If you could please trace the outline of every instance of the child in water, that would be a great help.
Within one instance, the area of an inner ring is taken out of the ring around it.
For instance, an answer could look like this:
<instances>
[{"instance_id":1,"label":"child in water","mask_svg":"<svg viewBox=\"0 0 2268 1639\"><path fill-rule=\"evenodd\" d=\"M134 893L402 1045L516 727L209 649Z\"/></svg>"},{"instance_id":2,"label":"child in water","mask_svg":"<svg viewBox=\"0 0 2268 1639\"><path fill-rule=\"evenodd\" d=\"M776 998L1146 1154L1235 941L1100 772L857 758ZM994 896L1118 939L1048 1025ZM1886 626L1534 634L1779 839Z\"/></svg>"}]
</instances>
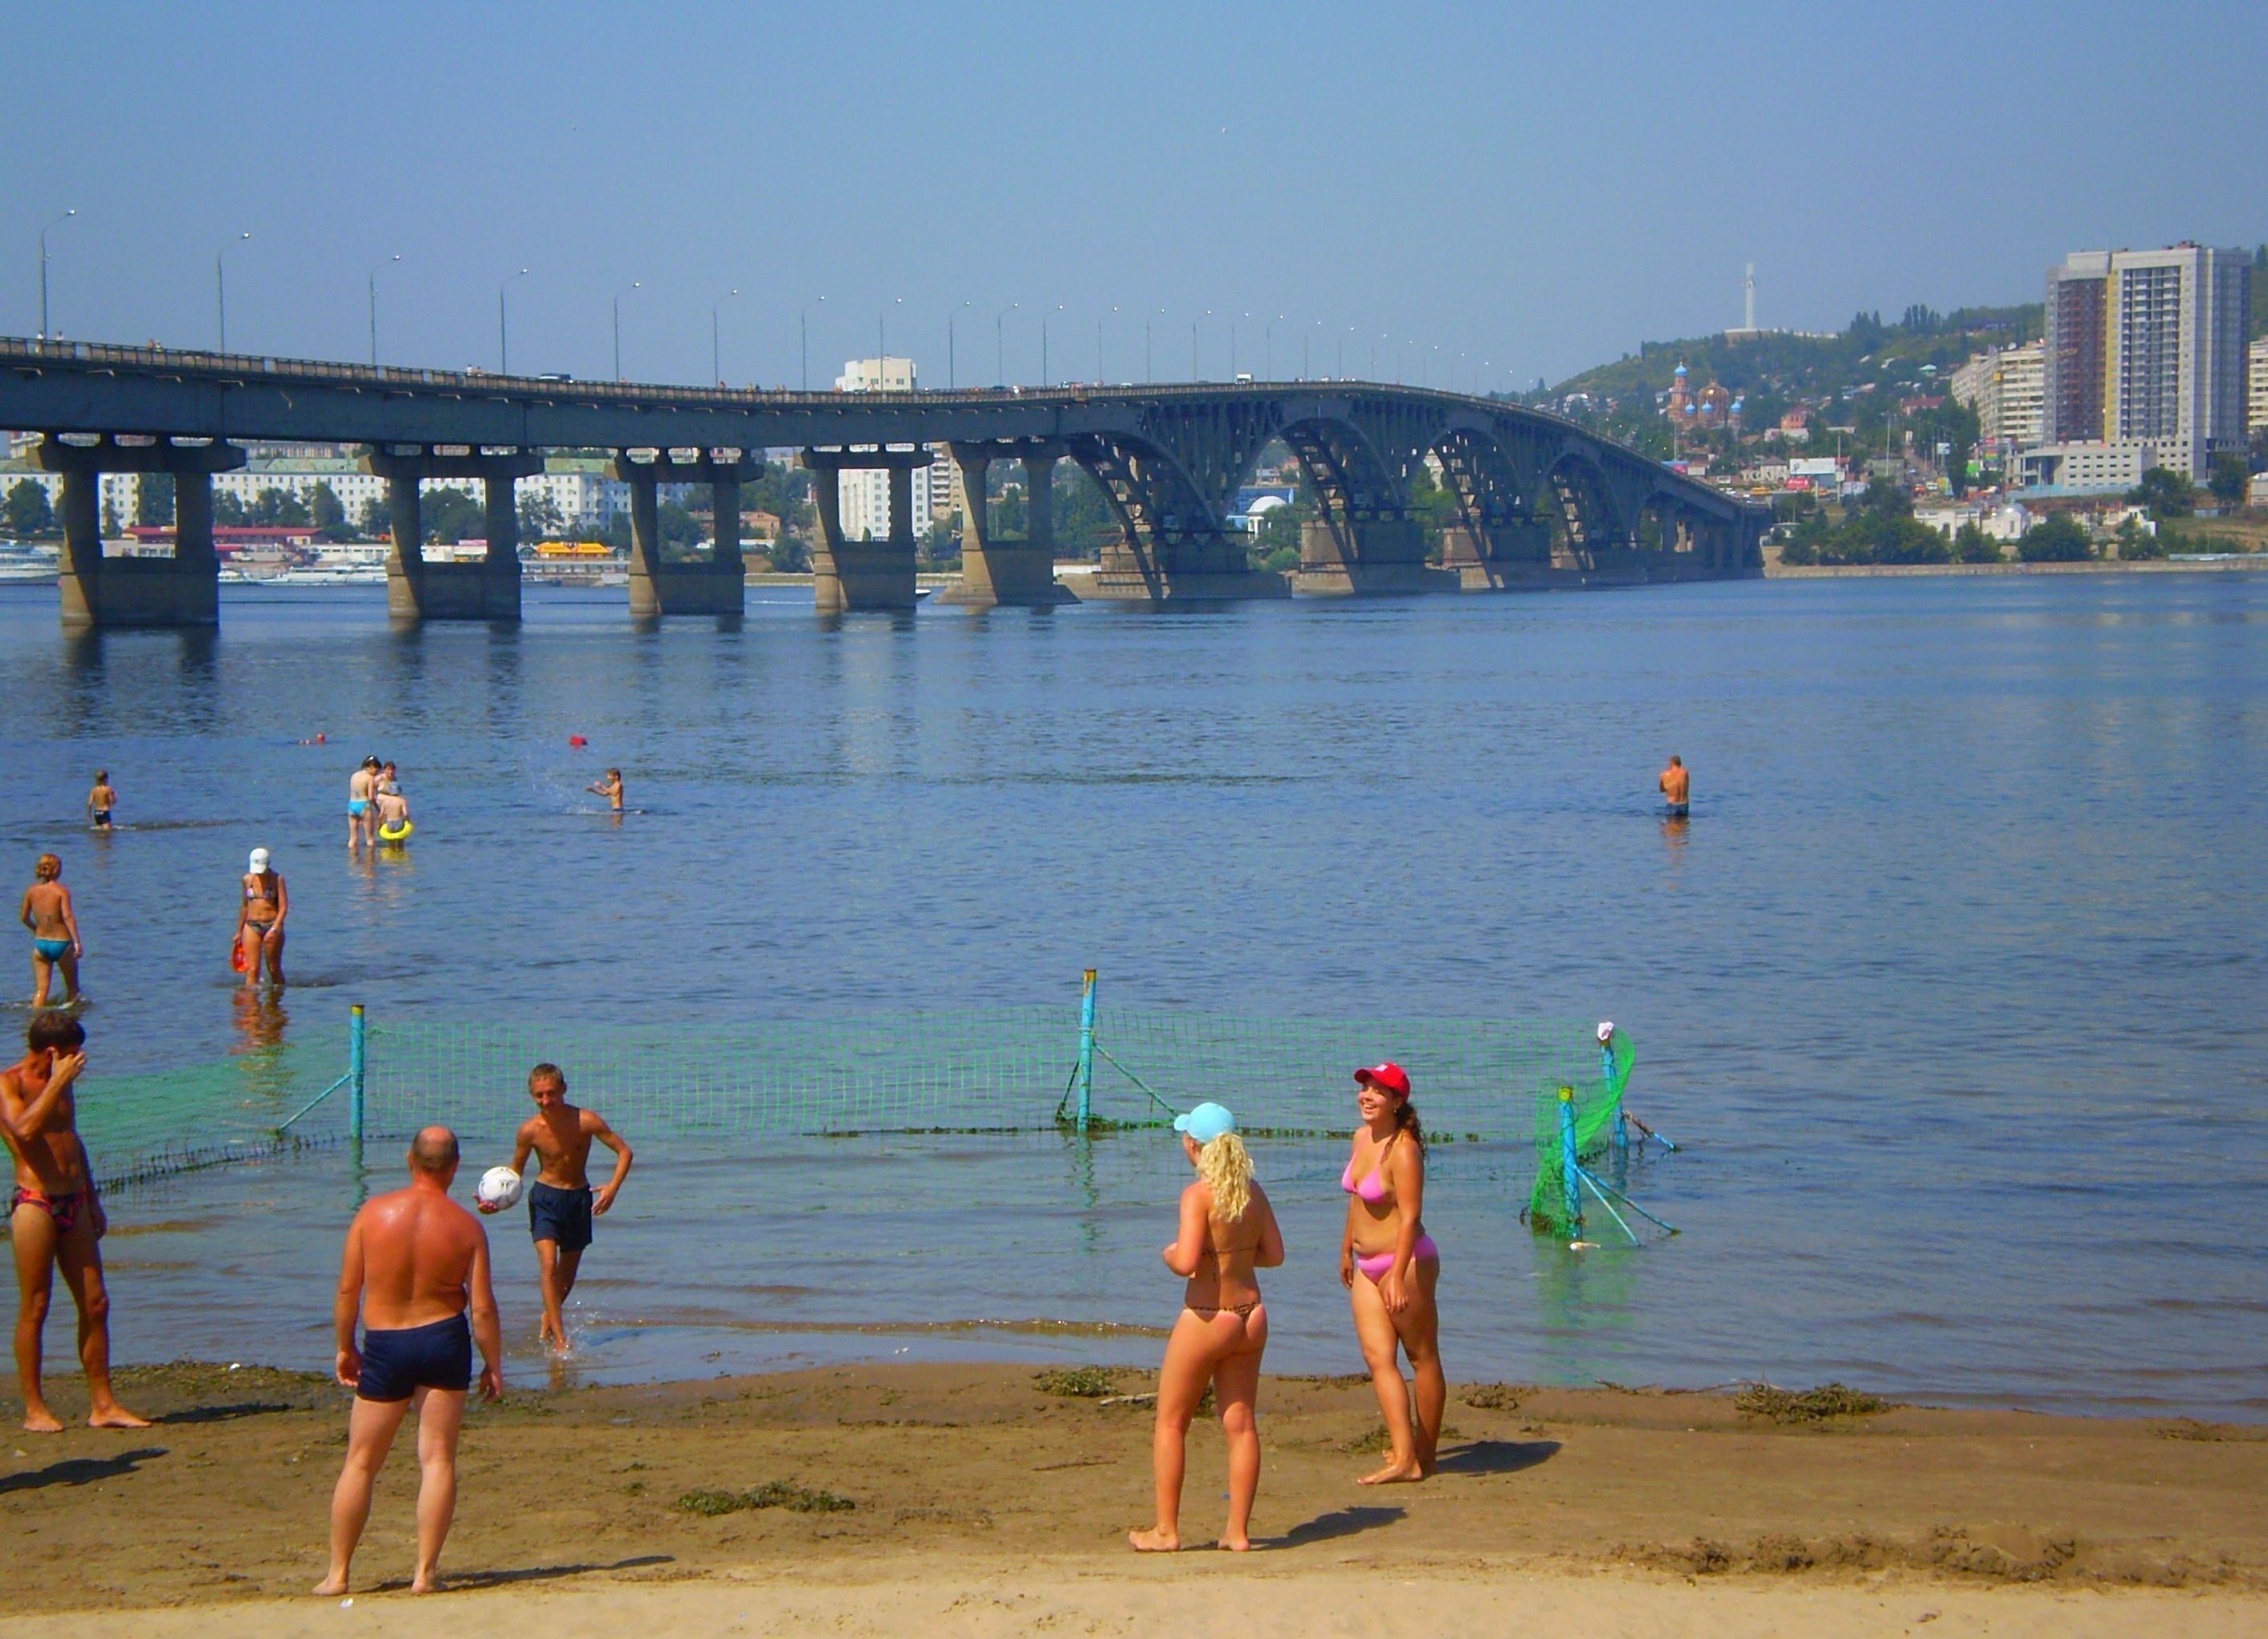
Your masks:
<instances>
[{"instance_id":1,"label":"child in water","mask_svg":"<svg viewBox=\"0 0 2268 1639\"><path fill-rule=\"evenodd\" d=\"M378 822L377 829L378 840L390 846L397 846L407 838L410 820L409 803L396 783L380 783L372 800Z\"/></svg>"},{"instance_id":2,"label":"child in water","mask_svg":"<svg viewBox=\"0 0 2268 1639\"><path fill-rule=\"evenodd\" d=\"M606 797L609 799L612 811L619 815L624 809L623 782L621 770L617 768L608 769L604 779L585 788L593 793Z\"/></svg>"},{"instance_id":3,"label":"child in water","mask_svg":"<svg viewBox=\"0 0 2268 1639\"><path fill-rule=\"evenodd\" d=\"M117 802L116 793L110 784L107 770L99 771L87 797L85 805L92 827L99 830L110 830L113 826L113 812Z\"/></svg>"}]
</instances>

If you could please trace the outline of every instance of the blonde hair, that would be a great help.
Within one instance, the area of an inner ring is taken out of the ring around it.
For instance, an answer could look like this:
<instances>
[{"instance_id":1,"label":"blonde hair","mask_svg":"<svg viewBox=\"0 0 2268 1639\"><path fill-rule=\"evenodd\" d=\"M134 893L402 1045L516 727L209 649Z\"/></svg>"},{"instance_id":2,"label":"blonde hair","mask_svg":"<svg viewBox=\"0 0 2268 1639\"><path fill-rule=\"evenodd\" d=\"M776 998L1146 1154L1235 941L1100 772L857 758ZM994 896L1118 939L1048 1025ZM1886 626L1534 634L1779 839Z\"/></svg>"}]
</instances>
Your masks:
<instances>
[{"instance_id":1,"label":"blonde hair","mask_svg":"<svg viewBox=\"0 0 2268 1639\"><path fill-rule=\"evenodd\" d=\"M44 853L39 856L35 864L35 879L44 881L60 878L61 859L54 853Z\"/></svg>"},{"instance_id":2,"label":"blonde hair","mask_svg":"<svg viewBox=\"0 0 2268 1639\"><path fill-rule=\"evenodd\" d=\"M1214 1211L1224 1222L1235 1223L1243 1216L1250 1203L1253 1172L1251 1159L1240 1136L1233 1132L1222 1134L1200 1149L1197 1165L1200 1176L1212 1192Z\"/></svg>"}]
</instances>

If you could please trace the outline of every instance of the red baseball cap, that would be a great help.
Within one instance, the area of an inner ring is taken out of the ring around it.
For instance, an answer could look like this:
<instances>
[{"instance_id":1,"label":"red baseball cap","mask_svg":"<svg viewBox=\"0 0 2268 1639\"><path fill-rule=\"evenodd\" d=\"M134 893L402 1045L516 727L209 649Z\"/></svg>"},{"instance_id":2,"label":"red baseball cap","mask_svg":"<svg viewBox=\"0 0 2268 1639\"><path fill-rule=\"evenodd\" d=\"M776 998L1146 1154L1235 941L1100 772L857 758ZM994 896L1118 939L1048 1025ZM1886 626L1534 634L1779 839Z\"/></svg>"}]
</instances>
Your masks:
<instances>
[{"instance_id":1,"label":"red baseball cap","mask_svg":"<svg viewBox=\"0 0 2268 1639\"><path fill-rule=\"evenodd\" d=\"M1411 1094L1411 1085L1409 1075L1398 1065L1389 1061L1359 1069L1354 1074L1354 1080L1359 1084L1371 1084L1395 1093L1406 1099Z\"/></svg>"}]
</instances>

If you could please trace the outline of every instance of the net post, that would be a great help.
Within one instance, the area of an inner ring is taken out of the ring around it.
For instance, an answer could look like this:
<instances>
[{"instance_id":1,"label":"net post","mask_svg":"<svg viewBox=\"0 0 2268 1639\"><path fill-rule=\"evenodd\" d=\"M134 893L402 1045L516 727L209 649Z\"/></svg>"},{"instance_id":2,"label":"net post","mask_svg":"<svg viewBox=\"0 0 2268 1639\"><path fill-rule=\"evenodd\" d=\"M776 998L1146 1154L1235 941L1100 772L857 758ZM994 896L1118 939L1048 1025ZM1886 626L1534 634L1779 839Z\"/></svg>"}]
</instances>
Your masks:
<instances>
[{"instance_id":1,"label":"net post","mask_svg":"<svg viewBox=\"0 0 2268 1639\"><path fill-rule=\"evenodd\" d=\"M1097 970L1091 968L1084 970L1077 1077L1078 1088L1077 1128L1082 1135L1087 1131L1091 1115L1093 1068L1094 1047Z\"/></svg>"},{"instance_id":2,"label":"net post","mask_svg":"<svg viewBox=\"0 0 2268 1639\"><path fill-rule=\"evenodd\" d=\"M364 1003L353 1003L350 1011L350 1127L351 1138L359 1144L364 1136L366 1041L366 1017Z\"/></svg>"},{"instance_id":3,"label":"net post","mask_svg":"<svg viewBox=\"0 0 2268 1639\"><path fill-rule=\"evenodd\" d=\"M1610 1033L1602 1040L1602 1081L1611 1095L1616 1092L1616 1066ZM1626 1117L1620 1098L1616 1095L1613 1130L1613 1143L1617 1153L1627 1152L1629 1143Z\"/></svg>"},{"instance_id":4,"label":"net post","mask_svg":"<svg viewBox=\"0 0 2268 1639\"><path fill-rule=\"evenodd\" d=\"M1580 1234L1583 1216L1580 1192L1580 1170L1577 1140L1573 1088L1564 1085L1558 1090L1563 1206L1570 1236Z\"/></svg>"}]
</instances>

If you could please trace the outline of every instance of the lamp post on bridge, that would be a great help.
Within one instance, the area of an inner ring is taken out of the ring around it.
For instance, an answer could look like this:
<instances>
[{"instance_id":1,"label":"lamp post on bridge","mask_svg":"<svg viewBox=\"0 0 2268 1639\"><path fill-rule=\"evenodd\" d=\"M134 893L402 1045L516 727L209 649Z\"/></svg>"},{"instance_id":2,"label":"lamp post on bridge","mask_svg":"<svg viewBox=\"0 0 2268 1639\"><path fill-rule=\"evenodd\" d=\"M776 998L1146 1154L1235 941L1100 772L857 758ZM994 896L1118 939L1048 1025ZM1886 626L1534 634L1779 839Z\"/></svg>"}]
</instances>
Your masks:
<instances>
[{"instance_id":1,"label":"lamp post on bridge","mask_svg":"<svg viewBox=\"0 0 2268 1639\"><path fill-rule=\"evenodd\" d=\"M973 306L973 301L965 300L948 311L948 391L957 388L957 364L955 344L955 321L958 312Z\"/></svg>"},{"instance_id":2,"label":"lamp post on bridge","mask_svg":"<svg viewBox=\"0 0 2268 1639\"><path fill-rule=\"evenodd\" d=\"M1043 306L1041 328L1042 380L1042 385L1043 388L1050 385L1050 372L1049 360L1049 340L1048 311ZM1064 304L1058 304L1053 311L1057 313L1064 312Z\"/></svg>"},{"instance_id":3,"label":"lamp post on bridge","mask_svg":"<svg viewBox=\"0 0 2268 1639\"><path fill-rule=\"evenodd\" d=\"M40 236L40 312L39 339L44 342L50 334L48 292L48 253L47 237L50 230L76 217L76 210L73 207L41 226Z\"/></svg>"},{"instance_id":4,"label":"lamp post on bridge","mask_svg":"<svg viewBox=\"0 0 2268 1639\"><path fill-rule=\"evenodd\" d=\"M635 281L615 292L612 299L615 379L618 384L623 380L620 340L620 303L622 296L640 290L643 282Z\"/></svg>"},{"instance_id":5,"label":"lamp post on bridge","mask_svg":"<svg viewBox=\"0 0 2268 1639\"><path fill-rule=\"evenodd\" d=\"M1199 354L1199 334L1200 319L1192 319L1192 361L1191 381L1202 380ZM1203 317L1212 317L1212 310L1205 310Z\"/></svg>"},{"instance_id":6,"label":"lamp post on bridge","mask_svg":"<svg viewBox=\"0 0 2268 1639\"><path fill-rule=\"evenodd\" d=\"M720 387L724 385L721 369L721 352L719 312L723 301L736 298L742 292L735 286L712 304L712 378Z\"/></svg>"},{"instance_id":7,"label":"lamp post on bridge","mask_svg":"<svg viewBox=\"0 0 2268 1639\"><path fill-rule=\"evenodd\" d=\"M508 346L508 321L505 293L512 283L529 275L530 269L524 268L501 280L498 290L499 349L499 374L509 375Z\"/></svg>"},{"instance_id":8,"label":"lamp post on bridge","mask_svg":"<svg viewBox=\"0 0 2268 1639\"><path fill-rule=\"evenodd\" d=\"M805 304L799 311L799 340L801 367L801 391L809 391L808 371L808 336L807 325L808 314L812 307L823 304L828 298L822 295Z\"/></svg>"},{"instance_id":9,"label":"lamp post on bridge","mask_svg":"<svg viewBox=\"0 0 2268 1639\"><path fill-rule=\"evenodd\" d=\"M225 251L250 239L253 235L247 231L238 235L236 239L224 243L216 254L216 273L218 342L218 351L226 354L225 261Z\"/></svg>"},{"instance_id":10,"label":"lamp post on bridge","mask_svg":"<svg viewBox=\"0 0 2268 1639\"><path fill-rule=\"evenodd\" d=\"M1005 338L1004 321L1007 313L1020 310L1020 304L1012 302L996 314L996 386L1005 387Z\"/></svg>"},{"instance_id":11,"label":"lamp post on bridge","mask_svg":"<svg viewBox=\"0 0 2268 1639\"><path fill-rule=\"evenodd\" d=\"M379 362L379 352L375 278L376 273L401 260L401 256L396 253L387 261L371 268L366 276L368 300L370 361L372 368L377 368Z\"/></svg>"},{"instance_id":12,"label":"lamp post on bridge","mask_svg":"<svg viewBox=\"0 0 2268 1639\"><path fill-rule=\"evenodd\" d=\"M1107 374L1104 364L1104 327L1107 315L1098 315L1096 328L1097 334L1097 359L1096 385L1100 386L1104 383ZM1115 304L1108 311L1114 314L1119 311Z\"/></svg>"},{"instance_id":13,"label":"lamp post on bridge","mask_svg":"<svg viewBox=\"0 0 2268 1639\"><path fill-rule=\"evenodd\" d=\"M1279 314L1268 321L1265 327L1263 379L1273 379L1272 355L1272 331L1274 322L1284 320L1285 315Z\"/></svg>"},{"instance_id":14,"label":"lamp post on bridge","mask_svg":"<svg viewBox=\"0 0 2268 1639\"><path fill-rule=\"evenodd\" d=\"M881 390L885 385L887 373L886 319L891 305L902 305L903 298L895 298L891 305L887 305L878 312L878 353L876 364L877 376L873 385L875 390Z\"/></svg>"},{"instance_id":15,"label":"lamp post on bridge","mask_svg":"<svg viewBox=\"0 0 2268 1639\"><path fill-rule=\"evenodd\" d=\"M1152 353L1152 328L1154 316L1145 315L1145 383L1153 383L1155 379ZM1167 317L1167 311L1161 308L1156 312L1154 318Z\"/></svg>"},{"instance_id":16,"label":"lamp post on bridge","mask_svg":"<svg viewBox=\"0 0 2268 1639\"><path fill-rule=\"evenodd\" d=\"M1344 381L1345 378L1344 347L1347 337L1356 334L1354 327L1350 326L1337 337L1337 379Z\"/></svg>"}]
</instances>

